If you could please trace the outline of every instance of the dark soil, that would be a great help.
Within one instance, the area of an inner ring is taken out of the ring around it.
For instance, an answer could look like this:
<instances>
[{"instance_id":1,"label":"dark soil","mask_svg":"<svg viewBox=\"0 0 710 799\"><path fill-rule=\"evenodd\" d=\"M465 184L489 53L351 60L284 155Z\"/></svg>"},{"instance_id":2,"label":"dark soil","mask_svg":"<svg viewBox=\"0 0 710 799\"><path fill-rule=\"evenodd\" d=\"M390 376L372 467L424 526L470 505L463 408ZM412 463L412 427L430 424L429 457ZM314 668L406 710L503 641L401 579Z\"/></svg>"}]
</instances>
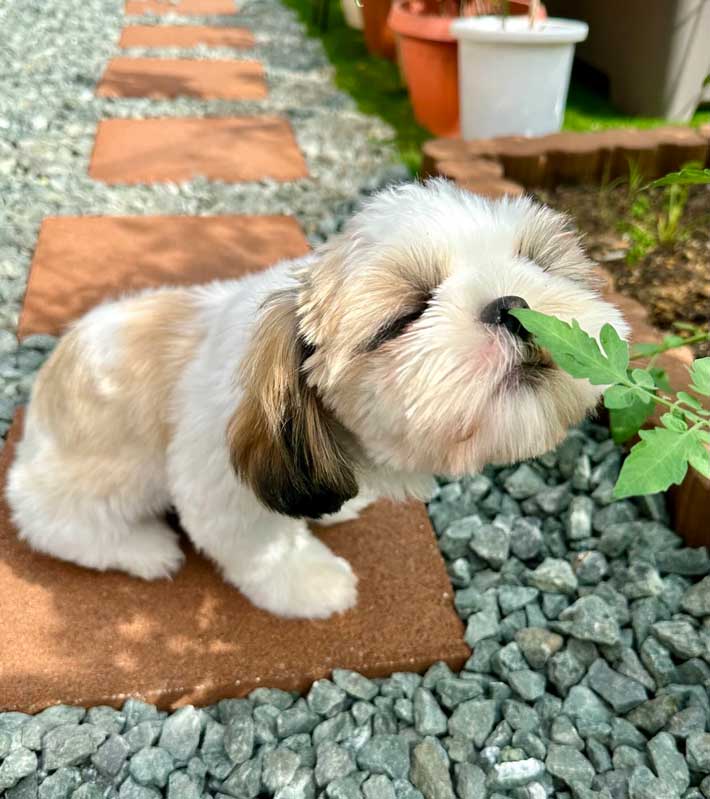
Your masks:
<instances>
[{"instance_id":1,"label":"dark soil","mask_svg":"<svg viewBox=\"0 0 710 799\"><path fill-rule=\"evenodd\" d=\"M555 208L569 213L584 236L586 246L591 258L605 266L613 275L617 290L638 300L648 310L650 322L661 330L678 333L673 327L673 322L684 322L707 328L710 323L710 186L692 187L677 233L671 242L662 245L655 242L647 252L634 262L627 257L633 240L624 230L626 222L635 222L652 231L656 229L657 216L667 207L668 195L661 189L649 194L648 210L638 218L633 218L632 201L627 187L605 189L585 187L560 187L554 190L538 192L539 198ZM694 346L696 357L710 355L710 341Z\"/></svg>"}]
</instances>

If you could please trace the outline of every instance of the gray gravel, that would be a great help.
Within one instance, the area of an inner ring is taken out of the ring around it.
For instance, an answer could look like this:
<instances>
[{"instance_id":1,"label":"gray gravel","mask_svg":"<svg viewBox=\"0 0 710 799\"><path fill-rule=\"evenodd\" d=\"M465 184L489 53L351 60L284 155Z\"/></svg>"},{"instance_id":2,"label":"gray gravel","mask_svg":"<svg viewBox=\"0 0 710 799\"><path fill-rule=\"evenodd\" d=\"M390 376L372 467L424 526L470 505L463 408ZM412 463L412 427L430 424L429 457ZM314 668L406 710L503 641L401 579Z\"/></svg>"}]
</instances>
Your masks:
<instances>
[{"instance_id":1,"label":"gray gravel","mask_svg":"<svg viewBox=\"0 0 710 799\"><path fill-rule=\"evenodd\" d=\"M441 484L428 508L455 591L455 604L475 652L458 675L440 662L423 675L401 673L377 680L337 668L331 679L315 682L305 697L261 687L244 700L227 700L203 709L184 707L170 715L132 699L120 709L55 707L32 717L19 713L0 714L0 783L8 799L184 799L254 799L261 794L286 799L479 799L567 797L578 799L697 799L710 796L710 575L706 549L689 550L667 526L665 503L658 497L612 503L609 490L615 472L595 466L614 454L617 469L621 458L603 428L588 424L572 431L557 451L520 466L487 469L481 475ZM560 491L586 460L593 464L585 490ZM501 538L515 545L503 560L496 542ZM589 558L602 556L604 568L588 569ZM550 510L549 495L562 497Z\"/></svg>"},{"instance_id":2,"label":"gray gravel","mask_svg":"<svg viewBox=\"0 0 710 799\"><path fill-rule=\"evenodd\" d=\"M307 39L294 15L275 0L243 0L236 24L255 29L256 47L249 51L200 47L190 50L118 50L117 42L124 19L120 0L23 0L19 2L0 2L0 72L3 88L0 94L0 379L0 431L4 435L13 407L26 399L32 376L42 359L44 348L31 346L17 350L14 337L28 269L41 219L50 215L285 213L297 216L312 244L332 234L352 211L361 197L386 183L406 177L406 169L396 161L392 130L381 119L359 113L350 97L334 89L332 70L318 41ZM287 183L263 182L224 184L200 178L185 183L144 186L107 186L88 178L87 169L98 121L108 117L217 116L275 112L289 118L309 168L310 178ZM93 90L109 58L118 54L223 58L256 58L264 64L269 86L269 98L258 102L207 101L185 98L164 101L96 98ZM141 24L235 24L230 18L180 18L172 14L162 18L146 17Z\"/></svg>"}]
</instances>

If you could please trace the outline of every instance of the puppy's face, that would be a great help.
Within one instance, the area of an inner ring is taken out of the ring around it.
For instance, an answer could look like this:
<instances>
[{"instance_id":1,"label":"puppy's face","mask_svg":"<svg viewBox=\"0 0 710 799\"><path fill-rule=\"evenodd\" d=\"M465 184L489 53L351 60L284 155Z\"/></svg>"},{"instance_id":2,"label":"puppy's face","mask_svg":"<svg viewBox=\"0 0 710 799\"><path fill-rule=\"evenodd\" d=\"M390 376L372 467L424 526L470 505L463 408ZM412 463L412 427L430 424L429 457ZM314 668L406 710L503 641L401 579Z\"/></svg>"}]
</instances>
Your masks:
<instances>
[{"instance_id":1,"label":"puppy's face","mask_svg":"<svg viewBox=\"0 0 710 799\"><path fill-rule=\"evenodd\" d=\"M597 401L602 390L563 372L534 344L509 312L514 307L527 307L568 321L575 319L594 337L608 321L623 335L628 331L619 311L598 297L588 262L563 217L526 199L490 202L439 180L423 185L407 185L376 196L336 239L325 246L301 277L302 286L296 302L299 332L307 347L302 372L323 403L358 440L369 460L406 471L457 474L475 471L490 462L507 463L549 451Z\"/></svg>"}]
</instances>

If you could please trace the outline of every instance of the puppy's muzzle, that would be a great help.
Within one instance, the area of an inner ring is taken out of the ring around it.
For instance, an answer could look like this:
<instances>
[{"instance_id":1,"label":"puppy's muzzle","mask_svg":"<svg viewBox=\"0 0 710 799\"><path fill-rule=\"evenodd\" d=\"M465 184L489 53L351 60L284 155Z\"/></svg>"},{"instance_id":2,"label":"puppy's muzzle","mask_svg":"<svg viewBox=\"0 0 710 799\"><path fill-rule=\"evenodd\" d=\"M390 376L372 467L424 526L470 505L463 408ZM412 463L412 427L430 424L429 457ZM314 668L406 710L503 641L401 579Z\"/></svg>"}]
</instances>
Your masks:
<instances>
[{"instance_id":1,"label":"puppy's muzzle","mask_svg":"<svg viewBox=\"0 0 710 799\"><path fill-rule=\"evenodd\" d=\"M529 308L528 304L523 298L512 295L508 295L496 299L485 306L481 312L480 318L483 323L494 326L501 326L514 336L522 341L527 342L531 337L529 332L525 329L517 318L509 312L517 308Z\"/></svg>"}]
</instances>

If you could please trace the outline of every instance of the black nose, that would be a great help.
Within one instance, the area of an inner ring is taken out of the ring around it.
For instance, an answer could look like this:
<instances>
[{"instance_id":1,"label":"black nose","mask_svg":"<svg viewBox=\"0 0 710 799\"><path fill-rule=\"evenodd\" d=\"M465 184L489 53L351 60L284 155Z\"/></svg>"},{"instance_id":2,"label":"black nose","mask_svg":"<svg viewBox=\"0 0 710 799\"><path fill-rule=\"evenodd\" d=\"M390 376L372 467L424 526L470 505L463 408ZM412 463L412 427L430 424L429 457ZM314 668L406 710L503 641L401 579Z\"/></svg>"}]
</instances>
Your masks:
<instances>
[{"instance_id":1,"label":"black nose","mask_svg":"<svg viewBox=\"0 0 710 799\"><path fill-rule=\"evenodd\" d=\"M523 327L519 320L509 313L510 310L518 308L529 308L528 303L521 297L508 295L501 297L491 302L484 307L481 313L481 321L486 324L503 326L512 334L522 340L526 341L530 339L530 335L527 330Z\"/></svg>"}]
</instances>

